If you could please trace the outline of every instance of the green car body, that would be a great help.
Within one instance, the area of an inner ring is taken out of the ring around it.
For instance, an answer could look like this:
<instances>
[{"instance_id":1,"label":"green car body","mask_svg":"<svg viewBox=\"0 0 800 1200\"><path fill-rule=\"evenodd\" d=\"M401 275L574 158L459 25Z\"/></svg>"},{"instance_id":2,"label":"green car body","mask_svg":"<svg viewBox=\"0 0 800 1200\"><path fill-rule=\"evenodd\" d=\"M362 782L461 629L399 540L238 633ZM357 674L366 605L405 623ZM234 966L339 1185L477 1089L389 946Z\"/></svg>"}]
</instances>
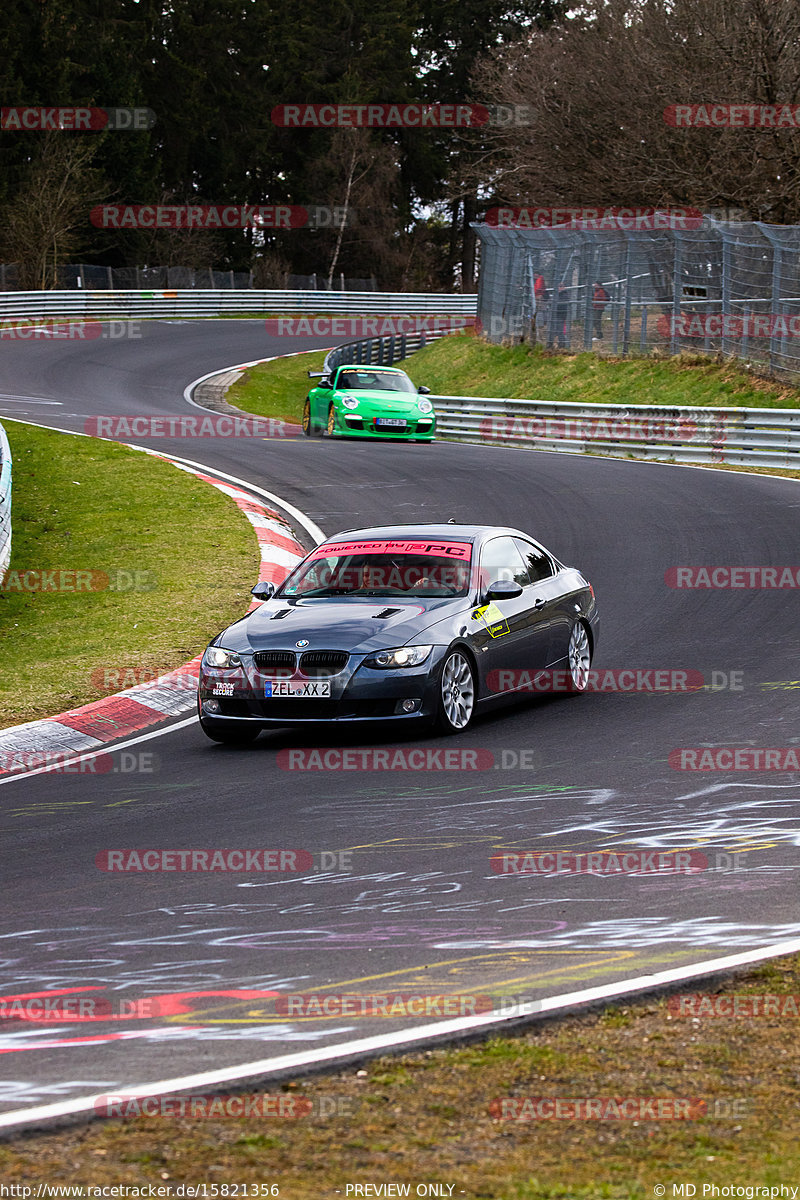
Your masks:
<instances>
[{"instance_id":1,"label":"green car body","mask_svg":"<svg viewBox=\"0 0 800 1200\"><path fill-rule=\"evenodd\" d=\"M427 398L428 388L416 388L404 371L390 367L353 364L338 366L330 376L322 375L319 385L312 388L304 404L302 427L308 437L326 432L329 436L353 436L375 441L401 439L422 442L434 441L436 418L431 402Z\"/></svg>"}]
</instances>

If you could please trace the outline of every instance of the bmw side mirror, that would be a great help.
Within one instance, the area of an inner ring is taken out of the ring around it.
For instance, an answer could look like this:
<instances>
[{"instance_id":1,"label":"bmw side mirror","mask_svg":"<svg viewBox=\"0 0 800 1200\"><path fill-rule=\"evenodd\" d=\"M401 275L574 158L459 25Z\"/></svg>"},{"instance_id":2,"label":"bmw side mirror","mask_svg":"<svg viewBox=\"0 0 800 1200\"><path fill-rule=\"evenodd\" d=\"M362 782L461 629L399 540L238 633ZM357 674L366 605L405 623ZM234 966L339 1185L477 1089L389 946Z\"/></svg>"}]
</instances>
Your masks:
<instances>
[{"instance_id":1,"label":"bmw side mirror","mask_svg":"<svg viewBox=\"0 0 800 1200\"><path fill-rule=\"evenodd\" d=\"M522 594L523 588L519 583L513 580L506 580L498 579L489 585L486 591L486 600L496 600L511 599Z\"/></svg>"},{"instance_id":2,"label":"bmw side mirror","mask_svg":"<svg viewBox=\"0 0 800 1200\"><path fill-rule=\"evenodd\" d=\"M251 589L251 593L256 599L264 601L270 599L275 592L276 588L274 582L260 581Z\"/></svg>"},{"instance_id":3,"label":"bmw side mirror","mask_svg":"<svg viewBox=\"0 0 800 1200\"><path fill-rule=\"evenodd\" d=\"M428 386L420 385L417 390L419 394L426 395L430 395L431 390Z\"/></svg>"}]
</instances>

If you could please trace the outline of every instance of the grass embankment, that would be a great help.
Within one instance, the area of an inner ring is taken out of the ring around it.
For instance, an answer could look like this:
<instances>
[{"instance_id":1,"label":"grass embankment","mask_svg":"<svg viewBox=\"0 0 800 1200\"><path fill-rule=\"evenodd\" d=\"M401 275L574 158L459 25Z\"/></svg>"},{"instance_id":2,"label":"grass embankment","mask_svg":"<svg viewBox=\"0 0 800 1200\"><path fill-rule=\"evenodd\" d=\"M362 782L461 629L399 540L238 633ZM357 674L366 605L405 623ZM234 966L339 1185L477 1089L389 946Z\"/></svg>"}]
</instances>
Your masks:
<instances>
[{"instance_id":1,"label":"grass embankment","mask_svg":"<svg viewBox=\"0 0 800 1200\"><path fill-rule=\"evenodd\" d=\"M723 1186L795 1184L800 1173L800 1146L797 1139L800 1060L797 1017L707 1017L694 1020L670 1015L667 1000L643 1000L613 1005L598 1013L535 1026L521 1036L376 1060L363 1068L286 1084L282 1090L337 1106L348 1115L299 1119L182 1119L138 1118L32 1137L0 1147L0 1175L7 1182L65 1182L90 1184L275 1183L283 1200L346 1197L346 1184L409 1184L412 1200L418 1183L453 1184L452 1196L561 1200L629 1200L674 1195L673 1184L694 1183L697 1197L714 1196L702 1186ZM493 1100L512 1096L580 1098L703 1098L715 1115L691 1120L498 1120L489 1108ZM800 959L788 958L762 966L719 992L796 995L800 990Z\"/></svg>"},{"instance_id":2,"label":"grass embankment","mask_svg":"<svg viewBox=\"0 0 800 1200\"><path fill-rule=\"evenodd\" d=\"M258 568L258 548L254 534L229 497L171 465L114 443L65 435L10 421L4 422L13 455L12 560L0 598L0 728L56 713L118 690L113 675L105 687L106 672L121 671L121 687L178 666L199 653L220 628L245 611ZM93 572L91 579L57 575L42 580L43 591L23 590L23 572ZM56 591L53 586L88 586L99 590Z\"/></svg>"},{"instance_id":3,"label":"grass embankment","mask_svg":"<svg viewBox=\"0 0 800 1200\"><path fill-rule=\"evenodd\" d=\"M491 345L466 334L438 339L400 364L417 384L424 383L437 395L489 396L555 403L609 404L710 407L800 408L800 389L756 376L730 361L718 362L703 355L680 355L670 359L601 359L588 352L575 355L550 353L523 345L508 347ZM299 422L310 383L305 372L321 369L324 352L265 363L249 370L227 394L230 402L254 414ZM780 468L719 466L715 468L800 478L800 471Z\"/></svg>"},{"instance_id":4,"label":"grass embankment","mask_svg":"<svg viewBox=\"0 0 800 1200\"><path fill-rule=\"evenodd\" d=\"M416 383L425 383L435 394L505 397L552 403L575 402L586 404L623 404L668 406L796 408L800 406L800 390L754 376L743 367L728 360L721 363L702 355L679 355L673 358L642 358L620 359L600 358L591 353L556 354L523 345L508 347L491 345L467 335L453 335L430 344L403 364Z\"/></svg>"},{"instance_id":5,"label":"grass embankment","mask_svg":"<svg viewBox=\"0 0 800 1200\"><path fill-rule=\"evenodd\" d=\"M325 357L326 351L318 351L272 361L249 369L228 389L227 398L230 403L248 412L262 416L281 419L294 424L301 422L304 401L315 381L308 379L307 370L321 371Z\"/></svg>"},{"instance_id":6,"label":"grass embankment","mask_svg":"<svg viewBox=\"0 0 800 1200\"><path fill-rule=\"evenodd\" d=\"M509 347L491 345L468 335L452 335L434 342L399 364L417 384L425 383L434 394L518 398L541 402L654 405L663 406L800 408L800 389L754 376L744 368L730 362L718 362L701 355L682 355L669 359L608 359L587 352L575 355L547 353L524 345ZM312 383L307 377L307 370L322 370L323 351L270 362L250 369L228 392L229 402L257 415L299 421L304 400Z\"/></svg>"}]
</instances>

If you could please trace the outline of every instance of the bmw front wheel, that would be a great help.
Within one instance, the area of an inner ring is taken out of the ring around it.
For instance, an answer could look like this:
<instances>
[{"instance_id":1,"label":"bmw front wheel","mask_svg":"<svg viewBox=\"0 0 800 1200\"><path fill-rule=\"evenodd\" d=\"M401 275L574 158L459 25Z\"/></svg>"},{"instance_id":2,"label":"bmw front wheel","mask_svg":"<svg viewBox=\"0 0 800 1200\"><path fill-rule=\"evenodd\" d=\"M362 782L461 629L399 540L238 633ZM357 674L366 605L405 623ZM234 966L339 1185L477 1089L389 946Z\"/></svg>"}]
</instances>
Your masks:
<instances>
[{"instance_id":1,"label":"bmw front wheel","mask_svg":"<svg viewBox=\"0 0 800 1200\"><path fill-rule=\"evenodd\" d=\"M473 669L469 660L462 651L455 649L448 653L443 666L439 687L439 706L436 724L438 731L447 734L460 733L468 727L474 714L475 698L475 681Z\"/></svg>"},{"instance_id":2,"label":"bmw front wheel","mask_svg":"<svg viewBox=\"0 0 800 1200\"><path fill-rule=\"evenodd\" d=\"M589 671L591 663L591 650L588 635L583 622L577 621L571 631L568 649L568 659L570 691L579 693L586 691L589 681Z\"/></svg>"}]
</instances>

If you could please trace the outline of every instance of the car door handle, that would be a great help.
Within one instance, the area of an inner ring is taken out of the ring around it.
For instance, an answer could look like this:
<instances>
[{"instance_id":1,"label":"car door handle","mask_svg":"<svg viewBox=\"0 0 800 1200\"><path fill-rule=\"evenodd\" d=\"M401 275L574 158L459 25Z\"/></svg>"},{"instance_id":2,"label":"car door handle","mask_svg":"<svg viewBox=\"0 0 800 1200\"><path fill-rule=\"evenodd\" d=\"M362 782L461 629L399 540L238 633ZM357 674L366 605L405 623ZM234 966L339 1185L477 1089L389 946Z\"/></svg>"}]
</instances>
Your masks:
<instances>
[{"instance_id":1,"label":"car door handle","mask_svg":"<svg viewBox=\"0 0 800 1200\"><path fill-rule=\"evenodd\" d=\"M546 600L542 598L537 598L534 602L533 606L534 610L538 610L544 607L546 603Z\"/></svg>"}]
</instances>

